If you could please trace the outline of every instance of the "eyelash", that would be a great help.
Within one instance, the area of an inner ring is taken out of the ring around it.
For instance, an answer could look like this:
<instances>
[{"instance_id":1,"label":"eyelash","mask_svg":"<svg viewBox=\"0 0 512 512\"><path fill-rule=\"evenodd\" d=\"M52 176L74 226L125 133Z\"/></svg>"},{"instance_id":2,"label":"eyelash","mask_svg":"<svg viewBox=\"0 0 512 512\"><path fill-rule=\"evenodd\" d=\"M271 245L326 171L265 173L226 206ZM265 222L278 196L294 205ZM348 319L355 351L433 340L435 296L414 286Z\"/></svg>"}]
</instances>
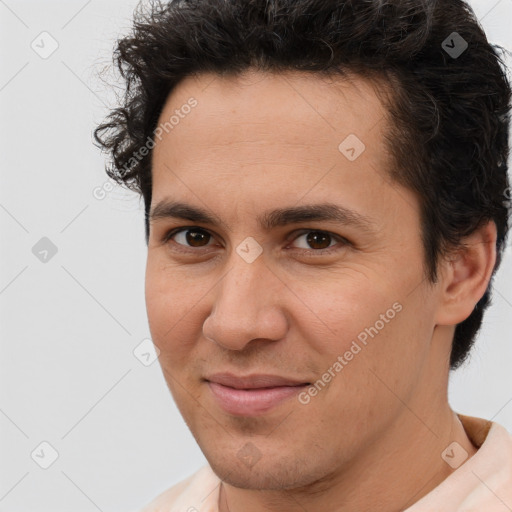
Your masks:
<instances>
[{"instance_id":1,"label":"eyelash","mask_svg":"<svg viewBox=\"0 0 512 512\"><path fill-rule=\"evenodd\" d=\"M301 236L311 232L324 234L336 240L344 246L351 244L348 240L331 232L317 229L304 229L297 232L295 237L288 241L291 243L295 241ZM206 233L212 237L214 236L206 229L196 226L185 226L187 227L174 228L169 231L163 236L162 243L167 244L175 234L185 231L193 231L193 230ZM295 249L304 253L308 256L323 256L328 255L341 249L341 247L336 246L332 246L327 248L315 250L316 249L303 249L301 248ZM176 251L189 254L198 252L198 250L192 249L183 249L184 245L174 242Z\"/></svg>"}]
</instances>

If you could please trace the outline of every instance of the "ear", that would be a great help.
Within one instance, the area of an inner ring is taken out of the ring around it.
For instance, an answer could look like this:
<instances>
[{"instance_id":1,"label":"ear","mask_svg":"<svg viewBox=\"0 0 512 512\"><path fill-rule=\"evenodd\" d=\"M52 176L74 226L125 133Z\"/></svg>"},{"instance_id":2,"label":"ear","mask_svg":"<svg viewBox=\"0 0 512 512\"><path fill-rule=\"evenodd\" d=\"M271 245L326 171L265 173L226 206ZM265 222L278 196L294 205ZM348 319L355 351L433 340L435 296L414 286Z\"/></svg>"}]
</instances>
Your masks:
<instances>
[{"instance_id":1,"label":"ear","mask_svg":"<svg viewBox=\"0 0 512 512\"><path fill-rule=\"evenodd\" d=\"M456 250L440 264L440 280L439 287L440 297L435 319L437 325L455 325L467 319L473 311L476 305L485 293L496 263L496 248L497 230L494 221L489 221L463 240L464 246Z\"/></svg>"}]
</instances>

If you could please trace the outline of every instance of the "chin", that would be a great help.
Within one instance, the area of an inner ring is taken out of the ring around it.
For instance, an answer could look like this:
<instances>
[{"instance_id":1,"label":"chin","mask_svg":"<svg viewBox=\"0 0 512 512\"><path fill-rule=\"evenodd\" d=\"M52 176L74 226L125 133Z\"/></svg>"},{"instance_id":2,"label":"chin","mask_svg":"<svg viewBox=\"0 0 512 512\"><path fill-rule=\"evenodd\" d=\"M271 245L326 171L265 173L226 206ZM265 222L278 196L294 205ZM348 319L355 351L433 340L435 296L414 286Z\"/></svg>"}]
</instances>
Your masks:
<instances>
[{"instance_id":1,"label":"chin","mask_svg":"<svg viewBox=\"0 0 512 512\"><path fill-rule=\"evenodd\" d=\"M216 458L206 457L211 467L217 476L227 484L240 489L263 490L278 490L295 489L312 484L316 479L305 461L299 462L296 460L287 462L284 460L276 462L275 453L273 457L269 455L266 461L262 458L252 465L247 464L237 459L225 458L221 460L213 460ZM304 474L304 468L308 468L308 474Z\"/></svg>"}]
</instances>

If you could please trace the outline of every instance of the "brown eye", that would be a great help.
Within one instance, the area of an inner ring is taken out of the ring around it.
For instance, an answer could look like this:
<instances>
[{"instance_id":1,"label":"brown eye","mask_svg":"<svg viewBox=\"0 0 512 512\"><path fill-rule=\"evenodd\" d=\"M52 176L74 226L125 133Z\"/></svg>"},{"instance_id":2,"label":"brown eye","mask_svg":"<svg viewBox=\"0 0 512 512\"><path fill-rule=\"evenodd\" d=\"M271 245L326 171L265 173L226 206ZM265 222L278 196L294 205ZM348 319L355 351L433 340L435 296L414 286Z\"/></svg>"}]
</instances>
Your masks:
<instances>
[{"instance_id":1,"label":"brown eye","mask_svg":"<svg viewBox=\"0 0 512 512\"><path fill-rule=\"evenodd\" d=\"M211 237L211 235L205 232L196 230L187 230L185 236L187 243L194 247L201 247L208 244L207 243Z\"/></svg>"},{"instance_id":2,"label":"brown eye","mask_svg":"<svg viewBox=\"0 0 512 512\"><path fill-rule=\"evenodd\" d=\"M320 231L307 231L298 236L294 241L296 241L304 237L305 237L305 244L298 248L309 250L308 249L322 250L327 249L332 246L331 242L333 241L333 235L326 232Z\"/></svg>"},{"instance_id":3,"label":"brown eye","mask_svg":"<svg viewBox=\"0 0 512 512\"><path fill-rule=\"evenodd\" d=\"M331 236L326 233L320 232L310 232L306 238L307 243L314 249L324 249L330 247Z\"/></svg>"},{"instance_id":4,"label":"brown eye","mask_svg":"<svg viewBox=\"0 0 512 512\"><path fill-rule=\"evenodd\" d=\"M188 247L195 248L207 247L213 236L205 230L198 228L182 228L182 229L171 231L164 239L165 243L172 239L177 245Z\"/></svg>"}]
</instances>

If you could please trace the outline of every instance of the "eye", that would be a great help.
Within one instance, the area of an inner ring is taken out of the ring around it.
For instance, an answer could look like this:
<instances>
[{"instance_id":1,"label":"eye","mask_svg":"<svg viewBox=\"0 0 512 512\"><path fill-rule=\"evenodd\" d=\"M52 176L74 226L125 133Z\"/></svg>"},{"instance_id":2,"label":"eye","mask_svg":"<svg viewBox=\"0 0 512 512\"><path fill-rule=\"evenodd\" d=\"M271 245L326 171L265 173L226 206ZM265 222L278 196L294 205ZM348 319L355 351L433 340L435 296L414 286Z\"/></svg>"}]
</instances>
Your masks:
<instances>
[{"instance_id":1,"label":"eye","mask_svg":"<svg viewBox=\"0 0 512 512\"><path fill-rule=\"evenodd\" d=\"M340 242L342 246L348 244L348 241L341 237L325 231L315 230L307 230L309 231L304 231L293 239L294 242L303 239L302 246L298 248L310 253L330 254L336 246L336 242Z\"/></svg>"},{"instance_id":2,"label":"eye","mask_svg":"<svg viewBox=\"0 0 512 512\"><path fill-rule=\"evenodd\" d=\"M303 230L291 240L294 244L301 240L301 246L295 248L302 252L312 256L329 254L340 249L337 245L341 245L341 247L350 243L342 237L326 231L316 230ZM198 252L194 250L214 245L213 235L203 228L191 226L193 227L187 227L175 228L164 235L162 242L166 245L172 241L173 245L172 249L181 252Z\"/></svg>"},{"instance_id":3,"label":"eye","mask_svg":"<svg viewBox=\"0 0 512 512\"><path fill-rule=\"evenodd\" d=\"M172 230L164 235L163 243L167 243L172 240L176 245L193 248L208 247L208 242L212 240L213 238L211 234L203 228L195 227L183 227L181 228ZM181 248L176 250L182 250Z\"/></svg>"}]
</instances>

